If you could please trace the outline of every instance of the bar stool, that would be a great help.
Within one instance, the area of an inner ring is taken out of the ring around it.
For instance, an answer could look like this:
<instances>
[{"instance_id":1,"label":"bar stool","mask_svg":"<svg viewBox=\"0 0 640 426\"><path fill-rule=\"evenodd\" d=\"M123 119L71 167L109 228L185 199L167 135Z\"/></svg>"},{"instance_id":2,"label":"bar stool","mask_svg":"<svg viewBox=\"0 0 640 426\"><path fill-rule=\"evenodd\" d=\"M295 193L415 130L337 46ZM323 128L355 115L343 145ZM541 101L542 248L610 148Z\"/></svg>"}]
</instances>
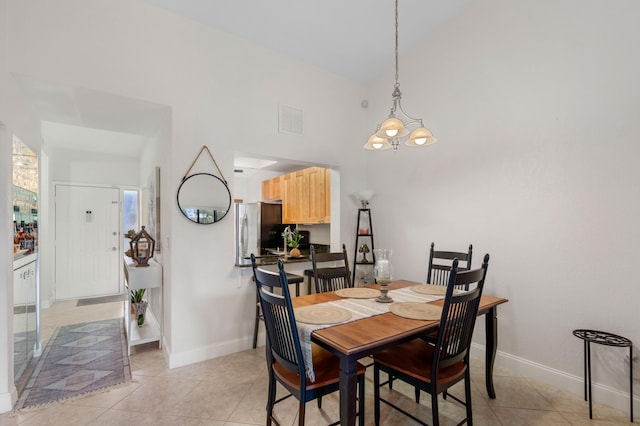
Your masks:
<instances>
[{"instance_id":1,"label":"bar stool","mask_svg":"<svg viewBox=\"0 0 640 426\"><path fill-rule=\"evenodd\" d=\"M256 299L255 320L253 340L253 345L251 346L255 349L257 345L258 329L260 320L264 320L261 311L260 304L257 291L256 292ZM288 284L295 284L296 288L295 292L296 296L299 296L299 289L300 283L304 282L304 277L296 274L286 273L286 276Z\"/></svg>"},{"instance_id":2,"label":"bar stool","mask_svg":"<svg viewBox=\"0 0 640 426\"><path fill-rule=\"evenodd\" d=\"M592 419L592 403L591 380L591 366L590 343L594 343L614 347L629 347L630 381L630 422L633 422L633 368L632 341L624 337L607 332L585 329L578 329L573 331L573 335L583 340L584 344L584 364L585 386L585 398L589 403L589 418Z\"/></svg>"}]
</instances>

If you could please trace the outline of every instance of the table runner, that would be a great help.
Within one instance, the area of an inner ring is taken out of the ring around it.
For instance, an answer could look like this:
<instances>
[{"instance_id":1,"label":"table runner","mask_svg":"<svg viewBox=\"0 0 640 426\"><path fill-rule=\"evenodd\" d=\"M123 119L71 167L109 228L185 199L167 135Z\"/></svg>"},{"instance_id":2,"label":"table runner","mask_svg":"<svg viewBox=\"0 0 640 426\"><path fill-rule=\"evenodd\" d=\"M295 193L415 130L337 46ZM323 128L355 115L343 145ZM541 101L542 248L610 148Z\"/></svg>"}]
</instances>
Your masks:
<instances>
[{"instance_id":1,"label":"table runner","mask_svg":"<svg viewBox=\"0 0 640 426\"><path fill-rule=\"evenodd\" d=\"M354 321L368 317L383 314L389 312L391 303L380 303L372 299L343 298L338 300L323 303L318 305L326 304L340 307L346 309L352 314L350 319L341 323L324 325L308 324L297 321L297 326L305 364L305 368L307 376L311 382L315 382L315 377L313 369L311 338L312 331ZM388 295L396 302L422 302L427 303L445 298L441 295L420 294L412 290L410 286L403 288L389 291Z\"/></svg>"}]
</instances>

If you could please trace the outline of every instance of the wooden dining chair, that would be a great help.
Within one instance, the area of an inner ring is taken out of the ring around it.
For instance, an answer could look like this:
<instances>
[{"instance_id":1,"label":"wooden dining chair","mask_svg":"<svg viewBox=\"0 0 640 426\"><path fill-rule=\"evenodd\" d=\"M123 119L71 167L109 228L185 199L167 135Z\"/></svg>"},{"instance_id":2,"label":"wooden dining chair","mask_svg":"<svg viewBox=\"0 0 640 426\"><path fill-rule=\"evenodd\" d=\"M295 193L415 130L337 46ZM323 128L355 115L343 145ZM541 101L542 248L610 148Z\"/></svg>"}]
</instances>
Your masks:
<instances>
[{"instance_id":1,"label":"wooden dining chair","mask_svg":"<svg viewBox=\"0 0 640 426\"><path fill-rule=\"evenodd\" d=\"M470 270L472 263L472 244L469 245L467 252L440 251L434 249L434 242L431 242L427 276L427 284L443 285L447 285L449 281L449 277L453 260L458 258L458 270ZM464 264L459 263L464 261Z\"/></svg>"},{"instance_id":2,"label":"wooden dining chair","mask_svg":"<svg viewBox=\"0 0 640 426\"><path fill-rule=\"evenodd\" d=\"M380 400L423 425L427 425L416 417L380 395L380 387L386 384L380 382L380 371L384 371L389 377L406 382L416 388L416 403L419 399L419 390L431 394L432 422L434 426L439 425L438 402L438 395L442 393L466 406L466 418L459 423L473 424L469 359L469 352L479 304L488 267L489 255L486 254L481 268L468 271L461 271L458 266L458 260L454 259L450 274L435 345L418 338L374 354L374 413L376 426L380 421ZM463 380L465 384L465 394L464 401L448 393L448 388ZM467 286L475 284L469 291L454 294L454 287L463 285Z\"/></svg>"},{"instance_id":3,"label":"wooden dining chair","mask_svg":"<svg viewBox=\"0 0 640 426\"><path fill-rule=\"evenodd\" d=\"M342 244L343 252L325 253L316 253L313 245L310 246L310 252L311 256L314 280L317 293L334 291L345 288L353 287L346 250L346 246ZM317 264L328 262L340 263L342 265L322 267Z\"/></svg>"},{"instance_id":4,"label":"wooden dining chair","mask_svg":"<svg viewBox=\"0 0 640 426\"><path fill-rule=\"evenodd\" d=\"M299 402L299 425L304 425L306 402L317 399L319 408L321 408L322 396L339 390L339 358L319 346L312 344L312 358L315 381L311 382L305 372L305 364L285 273L282 262L278 261L279 272L266 271L257 267L254 254L251 254L252 265L267 332L267 350L268 378L267 425L272 425L273 415L274 405L293 395ZM364 426L364 381L365 367L358 363L357 370L359 393L358 397L359 425ZM276 382L280 383L290 394L276 400ZM275 294L269 290L275 288L281 288L282 295Z\"/></svg>"}]
</instances>

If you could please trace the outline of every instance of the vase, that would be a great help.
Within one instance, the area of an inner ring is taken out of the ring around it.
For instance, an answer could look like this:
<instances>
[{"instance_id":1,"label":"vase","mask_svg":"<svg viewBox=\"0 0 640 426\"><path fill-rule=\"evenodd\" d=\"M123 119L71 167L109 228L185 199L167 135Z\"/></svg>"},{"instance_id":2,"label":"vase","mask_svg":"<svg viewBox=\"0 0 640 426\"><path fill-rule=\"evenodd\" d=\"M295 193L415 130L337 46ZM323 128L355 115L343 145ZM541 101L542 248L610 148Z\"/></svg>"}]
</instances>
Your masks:
<instances>
[{"instance_id":1,"label":"vase","mask_svg":"<svg viewBox=\"0 0 640 426\"><path fill-rule=\"evenodd\" d=\"M296 258L301 257L301 253L299 249L297 247L292 249L291 248L290 254L289 252L290 256Z\"/></svg>"},{"instance_id":2,"label":"vase","mask_svg":"<svg viewBox=\"0 0 640 426\"><path fill-rule=\"evenodd\" d=\"M376 256L376 260L374 268L374 273L376 281L380 286L381 295L375 299L377 302L384 303L390 303L394 300L388 296L388 285L392 278L392 266L391 262L392 250L388 249L375 249Z\"/></svg>"},{"instance_id":3,"label":"vase","mask_svg":"<svg viewBox=\"0 0 640 426\"><path fill-rule=\"evenodd\" d=\"M132 305L135 311L135 315L137 320L137 325L140 327L144 324L147 306L148 306L148 302L144 301L142 302L132 303Z\"/></svg>"}]
</instances>

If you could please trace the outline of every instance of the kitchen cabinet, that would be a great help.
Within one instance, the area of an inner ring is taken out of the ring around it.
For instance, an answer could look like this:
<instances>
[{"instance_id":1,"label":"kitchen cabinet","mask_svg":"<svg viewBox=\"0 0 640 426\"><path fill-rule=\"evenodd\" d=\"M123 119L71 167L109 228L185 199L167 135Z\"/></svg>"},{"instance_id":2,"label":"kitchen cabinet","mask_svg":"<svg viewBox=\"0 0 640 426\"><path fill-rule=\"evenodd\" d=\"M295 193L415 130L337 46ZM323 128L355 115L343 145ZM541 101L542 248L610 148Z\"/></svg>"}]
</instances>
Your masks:
<instances>
[{"instance_id":1,"label":"kitchen cabinet","mask_svg":"<svg viewBox=\"0 0 640 426\"><path fill-rule=\"evenodd\" d=\"M280 176L279 183L283 205L282 214L282 222L288 224L321 224L330 223L330 169L318 167L312 167ZM265 194L265 190L269 191L275 183L265 184L263 181L263 199Z\"/></svg>"},{"instance_id":2,"label":"kitchen cabinet","mask_svg":"<svg viewBox=\"0 0 640 426\"><path fill-rule=\"evenodd\" d=\"M144 267L136 267L134 260L125 255L124 260L124 267L125 287L126 295L124 305L125 328L127 337L127 346L129 356L132 346L157 341L158 341L161 348L162 342L162 266L153 259L150 260L148 266ZM137 319L135 315L131 313L131 290L144 289L146 289L145 297L148 304L145 316L145 320L142 326L137 326Z\"/></svg>"},{"instance_id":3,"label":"kitchen cabinet","mask_svg":"<svg viewBox=\"0 0 640 426\"><path fill-rule=\"evenodd\" d=\"M308 180L308 192L309 200L308 223L330 223L330 206L328 202L329 198L327 196L330 192L329 169L317 167L314 167L304 170Z\"/></svg>"},{"instance_id":4,"label":"kitchen cabinet","mask_svg":"<svg viewBox=\"0 0 640 426\"><path fill-rule=\"evenodd\" d=\"M35 354L37 341L36 330L37 326L36 321L36 268L37 254L31 254L14 261L13 281L14 291L13 297L14 329L14 379L16 384L21 377L26 367Z\"/></svg>"},{"instance_id":5,"label":"kitchen cabinet","mask_svg":"<svg viewBox=\"0 0 640 426\"><path fill-rule=\"evenodd\" d=\"M274 178L262 182L262 197L263 201L279 201L283 199L282 182L282 175Z\"/></svg>"}]
</instances>

